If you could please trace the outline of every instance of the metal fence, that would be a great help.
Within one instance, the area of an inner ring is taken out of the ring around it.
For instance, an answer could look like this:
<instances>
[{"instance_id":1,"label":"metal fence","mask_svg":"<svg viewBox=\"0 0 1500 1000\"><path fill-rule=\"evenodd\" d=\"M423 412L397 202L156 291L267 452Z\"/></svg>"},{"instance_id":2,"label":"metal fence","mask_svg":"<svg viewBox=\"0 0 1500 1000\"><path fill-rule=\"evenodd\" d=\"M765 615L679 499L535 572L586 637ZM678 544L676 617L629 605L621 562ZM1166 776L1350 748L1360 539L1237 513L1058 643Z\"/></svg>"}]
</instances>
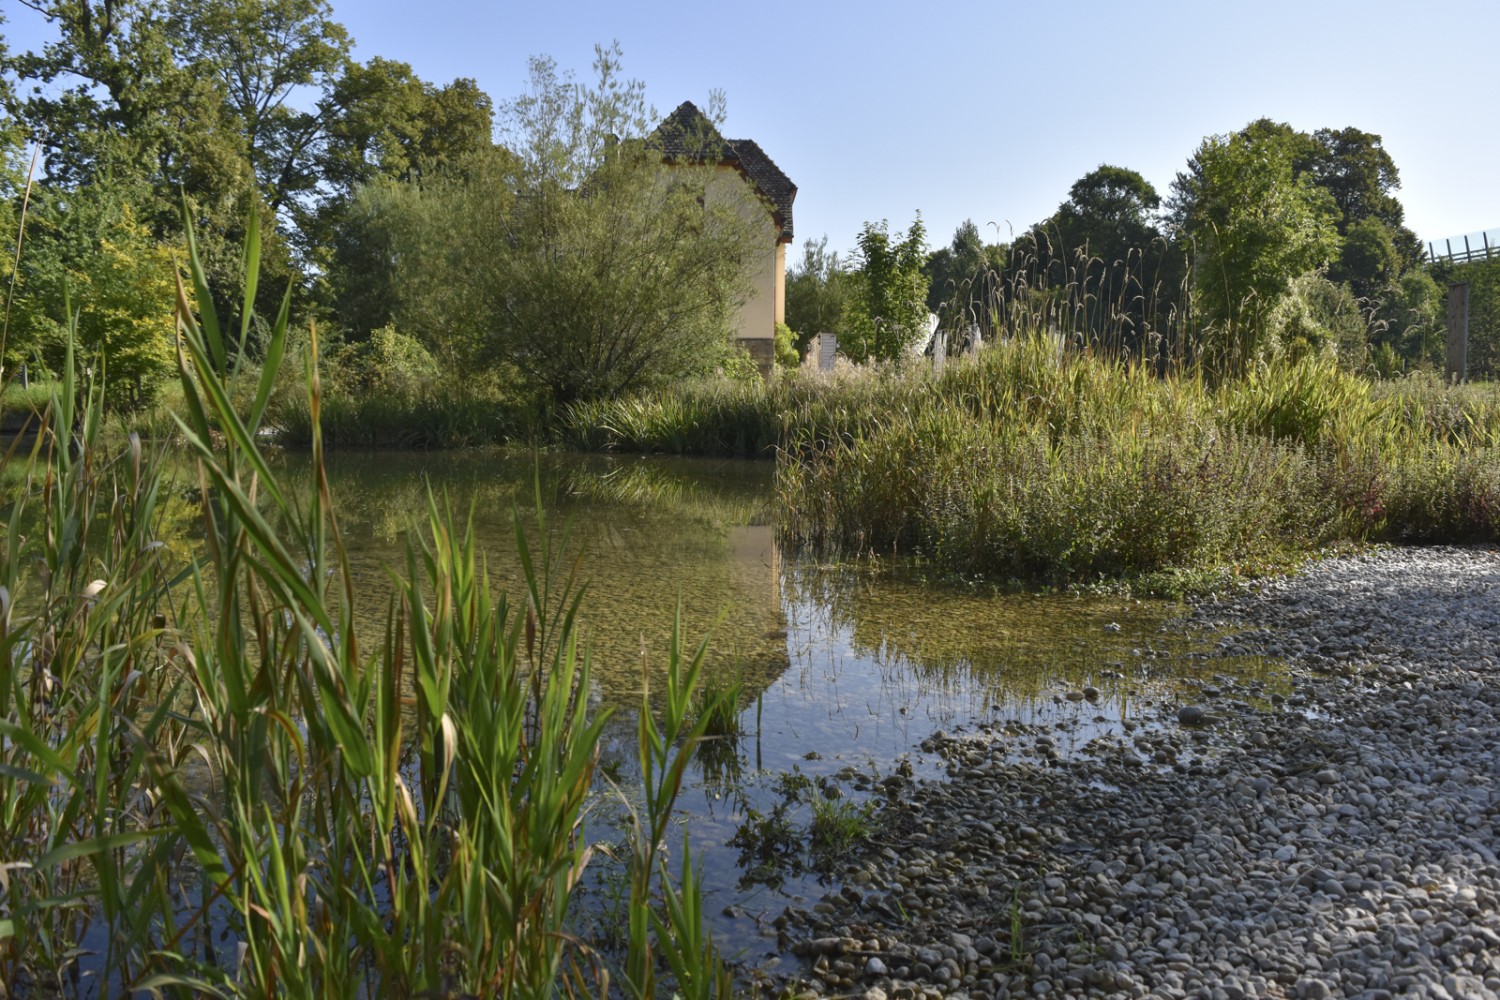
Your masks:
<instances>
[{"instance_id":1,"label":"metal fence","mask_svg":"<svg viewBox=\"0 0 1500 1000\"><path fill-rule=\"evenodd\" d=\"M1431 262L1446 261L1460 264L1489 259L1493 257L1500 258L1500 230L1489 230L1427 243Z\"/></svg>"}]
</instances>

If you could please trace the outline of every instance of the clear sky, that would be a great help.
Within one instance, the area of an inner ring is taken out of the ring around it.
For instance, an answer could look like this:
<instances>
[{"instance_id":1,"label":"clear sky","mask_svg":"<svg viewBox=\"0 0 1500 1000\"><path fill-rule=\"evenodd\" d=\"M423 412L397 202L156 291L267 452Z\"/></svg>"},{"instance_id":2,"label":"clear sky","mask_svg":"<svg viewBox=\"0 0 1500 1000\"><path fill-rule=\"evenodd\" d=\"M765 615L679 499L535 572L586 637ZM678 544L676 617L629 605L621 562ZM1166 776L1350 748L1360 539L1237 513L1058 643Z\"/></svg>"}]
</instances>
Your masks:
<instances>
[{"instance_id":1,"label":"clear sky","mask_svg":"<svg viewBox=\"0 0 1500 1000\"><path fill-rule=\"evenodd\" d=\"M649 99L664 115L683 100L703 101L717 87L729 98L725 135L756 140L797 185L796 240L828 234L832 247L848 250L864 221L886 218L903 230L920 208L933 246L944 245L960 221L971 217L991 239L1008 237L1055 211L1073 181L1103 162L1136 169L1165 196L1172 179L1206 135L1232 131L1263 115L1305 129L1352 126L1381 135L1400 172L1408 225L1425 241L1500 227L1500 124L1494 68L1500 60L1500 2L1281 0L946 2L779 0L759 4L610 0L333 0L335 16L351 30L360 60L378 55L410 62L421 77L437 83L470 76L499 103L525 89L528 56L544 53L586 78L596 42L620 41L626 75L645 81ZM25 48L39 18L10 0L2 0L12 48Z\"/></svg>"}]
</instances>

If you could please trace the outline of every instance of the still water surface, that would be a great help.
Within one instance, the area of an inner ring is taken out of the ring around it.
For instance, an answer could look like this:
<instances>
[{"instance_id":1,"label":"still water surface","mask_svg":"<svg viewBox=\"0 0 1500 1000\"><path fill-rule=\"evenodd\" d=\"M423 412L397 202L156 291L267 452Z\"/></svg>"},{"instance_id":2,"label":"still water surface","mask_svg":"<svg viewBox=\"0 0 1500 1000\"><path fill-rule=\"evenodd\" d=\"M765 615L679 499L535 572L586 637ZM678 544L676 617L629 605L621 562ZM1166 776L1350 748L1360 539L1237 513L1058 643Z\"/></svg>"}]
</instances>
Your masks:
<instances>
[{"instance_id":1,"label":"still water surface","mask_svg":"<svg viewBox=\"0 0 1500 1000\"><path fill-rule=\"evenodd\" d=\"M790 899L813 900L825 890L816 872L752 870L730 842L748 818L768 815L783 798L787 771L838 787L844 807L855 809L864 796L848 782L849 768L879 777L906 766L918 775L939 773L916 745L938 728L954 732L986 723L1055 726L1061 752L1121 728L1143 702L1173 696L1194 670L1187 639L1164 626L1181 611L1174 605L1103 597L998 595L989 589L927 583L914 571L851 566L800 558L775 543L773 469L766 463L599 456L512 457L491 455L335 454L330 460L334 495L366 614L384 616L389 585L385 567L403 565L407 533L424 519L429 488L460 512L469 510L493 580L519 594L514 512L535 539L537 483L554 543L568 526L568 564L587 586L581 617L599 702L618 710L603 762L628 787L634 752L633 717L643 683L657 683L665 663L675 616L691 644L708 635L711 668L743 683L742 742L718 750L681 796L683 824L703 865L708 911L730 952L752 960L775 949L765 923ZM591 836L606 841L618 836L619 801L602 794ZM791 828L805 832L811 795L785 809ZM612 888L605 868L591 890L607 910ZM1087 685L1098 689L1097 701L1069 700ZM307 458L292 454L285 459L290 476Z\"/></svg>"}]
</instances>

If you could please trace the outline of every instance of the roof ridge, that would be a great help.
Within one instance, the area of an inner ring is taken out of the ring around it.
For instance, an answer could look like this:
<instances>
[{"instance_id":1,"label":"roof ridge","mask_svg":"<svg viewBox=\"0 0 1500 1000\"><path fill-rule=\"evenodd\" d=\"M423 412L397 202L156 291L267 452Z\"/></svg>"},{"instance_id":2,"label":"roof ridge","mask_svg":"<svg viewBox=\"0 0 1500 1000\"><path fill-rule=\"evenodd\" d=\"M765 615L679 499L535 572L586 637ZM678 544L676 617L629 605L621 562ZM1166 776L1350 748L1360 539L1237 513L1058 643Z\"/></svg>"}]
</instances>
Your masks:
<instances>
[{"instance_id":1,"label":"roof ridge","mask_svg":"<svg viewBox=\"0 0 1500 1000\"><path fill-rule=\"evenodd\" d=\"M792 205L797 192L796 185L754 139L726 139L716 125L691 101L683 101L652 133L666 159L707 162L708 146L722 147L721 163L737 167L758 193L771 204L781 240L789 242L792 236Z\"/></svg>"}]
</instances>

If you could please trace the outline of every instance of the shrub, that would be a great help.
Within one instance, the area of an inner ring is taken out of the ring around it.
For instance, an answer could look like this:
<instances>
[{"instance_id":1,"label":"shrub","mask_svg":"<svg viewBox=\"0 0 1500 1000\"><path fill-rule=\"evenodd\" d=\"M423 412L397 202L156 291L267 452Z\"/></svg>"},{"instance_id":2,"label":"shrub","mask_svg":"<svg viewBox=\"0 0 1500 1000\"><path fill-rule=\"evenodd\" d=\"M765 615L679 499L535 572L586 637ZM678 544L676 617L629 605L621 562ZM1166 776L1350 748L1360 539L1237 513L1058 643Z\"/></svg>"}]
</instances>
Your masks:
<instances>
[{"instance_id":1,"label":"shrub","mask_svg":"<svg viewBox=\"0 0 1500 1000\"><path fill-rule=\"evenodd\" d=\"M775 327L775 362L778 367L787 368L795 368L801 365L801 357L796 346L796 334L784 323L777 323Z\"/></svg>"}]
</instances>

